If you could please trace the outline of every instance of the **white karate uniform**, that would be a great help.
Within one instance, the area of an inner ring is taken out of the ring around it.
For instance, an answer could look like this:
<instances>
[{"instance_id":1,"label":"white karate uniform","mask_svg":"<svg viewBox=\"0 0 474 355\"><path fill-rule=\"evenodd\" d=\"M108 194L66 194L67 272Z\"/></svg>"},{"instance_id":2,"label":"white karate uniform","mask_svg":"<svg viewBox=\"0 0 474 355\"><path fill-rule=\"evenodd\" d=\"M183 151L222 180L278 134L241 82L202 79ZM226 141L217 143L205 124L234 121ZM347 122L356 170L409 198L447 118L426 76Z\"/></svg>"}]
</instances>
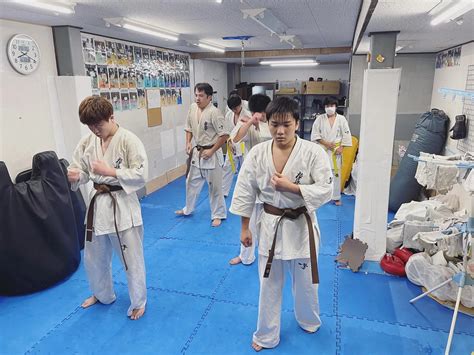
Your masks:
<instances>
[{"instance_id":1,"label":"white karate uniform","mask_svg":"<svg viewBox=\"0 0 474 355\"><path fill-rule=\"evenodd\" d=\"M344 146L352 146L352 139L351 134L347 120L343 115L336 114L336 118L332 127L331 126L327 114L322 114L317 117L312 128L311 141L317 143L317 140L323 139L323 140ZM336 168L334 165L333 156L333 151L328 149L322 145L321 146L327 153L331 164L334 177L334 190L332 200L336 201L341 199L341 183L340 179L342 163L342 155L336 155L336 160L338 175L335 174Z\"/></svg>"},{"instance_id":2,"label":"white karate uniform","mask_svg":"<svg viewBox=\"0 0 474 355\"><path fill-rule=\"evenodd\" d=\"M232 157L234 162L235 172L231 170L232 168L229 155L226 148L226 155L224 164L223 169L223 190L224 196L228 196L230 192L231 187L234 175L240 167L243 161L243 153L242 144L238 143L234 144L231 142L228 143L232 145L232 149L234 153ZM225 119L229 127L232 131L241 118L246 116L250 117L251 113L247 110L242 107L242 109L239 115L236 119L233 111L229 110L226 115Z\"/></svg>"},{"instance_id":3,"label":"white karate uniform","mask_svg":"<svg viewBox=\"0 0 474 355\"><path fill-rule=\"evenodd\" d=\"M296 320L301 327L308 331L316 331L320 326L318 295L318 285L312 283L310 263L309 232L304 214L295 220L283 219L278 229L274 258L269 278L263 278L263 272L269 255L279 217L262 211L257 223L259 243L259 264L260 286L259 311L257 329L253 337L253 341L263 347L272 348L278 345L280 333L281 301L285 270L289 270L292 278ZM293 209L305 206L313 221L316 249L319 249L319 232L315 212L321 206L330 200L333 187L331 169L327 155L319 146L298 137L294 148L283 170L282 174L295 183L299 184L302 196L293 193L276 191L269 182L276 171L273 163L272 146L273 141L264 142L253 148L244 161L234 193L231 208L232 213L245 217L251 217L257 197L262 202L282 209L287 208Z\"/></svg>"},{"instance_id":4,"label":"white karate uniform","mask_svg":"<svg viewBox=\"0 0 474 355\"><path fill-rule=\"evenodd\" d=\"M194 149L189 173L186 182L186 206L182 209L185 215L191 214L194 210L197 199L201 191L205 181L207 181L209 188L209 195L211 210L211 219L225 219L227 214L222 185L222 180L224 159L222 149L219 149L208 159L199 158L200 152L196 149ZM221 112L211 102L202 112L200 119L198 119L199 111L200 110L196 103L191 104L186 121L185 131L192 133L195 145L204 146L214 145L220 136L229 135L230 129Z\"/></svg>"},{"instance_id":5,"label":"white karate uniform","mask_svg":"<svg viewBox=\"0 0 474 355\"><path fill-rule=\"evenodd\" d=\"M263 203L257 199L254 210L250 219L249 224L250 230L255 237L251 246L247 247L242 244L240 246L240 252L239 256L243 265L251 265L255 260L255 249L258 242L256 222L259 218L260 214L263 210ZM246 134L239 143L244 142L245 146L245 153L250 152L252 148L258 144L272 139L268 124L267 122L259 122L259 126L258 130L254 125L250 126ZM231 132L231 140L233 140L244 123L239 121Z\"/></svg>"},{"instance_id":6,"label":"white karate uniform","mask_svg":"<svg viewBox=\"0 0 474 355\"><path fill-rule=\"evenodd\" d=\"M81 140L76 149L71 163L69 167L80 170L80 180L72 185L72 190L76 191L80 184L85 184L91 179L94 183L120 186L124 189L112 192L117 202L116 216L117 226L121 242L124 248L123 252L128 268L126 272L127 276L129 293L131 304L128 310L128 316L135 309L145 307L147 297L145 267L143 253L143 225L140 205L136 192L145 185L148 173L148 164L145 149L139 138L126 129L119 127L111 140L104 155L101 146L101 139L92 133ZM112 278L111 261L113 248L123 262L121 250L114 223L113 204L112 200L108 194L103 194L96 198L95 205L92 242L86 241L84 259L91 290L96 298L102 303L107 304L115 300ZM102 160L110 166L115 168L117 177L105 177L92 172L92 162ZM92 190L89 197L89 203L96 191Z\"/></svg>"}]
</instances>

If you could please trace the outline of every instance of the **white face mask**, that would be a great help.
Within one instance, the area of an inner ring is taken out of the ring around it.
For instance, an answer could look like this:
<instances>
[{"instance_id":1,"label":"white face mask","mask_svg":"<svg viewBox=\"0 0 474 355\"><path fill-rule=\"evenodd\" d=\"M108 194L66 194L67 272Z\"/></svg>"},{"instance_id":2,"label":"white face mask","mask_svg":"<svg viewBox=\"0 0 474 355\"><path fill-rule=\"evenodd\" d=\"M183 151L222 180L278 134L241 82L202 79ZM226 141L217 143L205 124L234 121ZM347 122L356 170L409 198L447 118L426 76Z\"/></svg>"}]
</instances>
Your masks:
<instances>
[{"instance_id":1,"label":"white face mask","mask_svg":"<svg viewBox=\"0 0 474 355\"><path fill-rule=\"evenodd\" d=\"M334 115L336 111L336 108L334 107L326 107L325 110L326 114L330 116Z\"/></svg>"}]
</instances>

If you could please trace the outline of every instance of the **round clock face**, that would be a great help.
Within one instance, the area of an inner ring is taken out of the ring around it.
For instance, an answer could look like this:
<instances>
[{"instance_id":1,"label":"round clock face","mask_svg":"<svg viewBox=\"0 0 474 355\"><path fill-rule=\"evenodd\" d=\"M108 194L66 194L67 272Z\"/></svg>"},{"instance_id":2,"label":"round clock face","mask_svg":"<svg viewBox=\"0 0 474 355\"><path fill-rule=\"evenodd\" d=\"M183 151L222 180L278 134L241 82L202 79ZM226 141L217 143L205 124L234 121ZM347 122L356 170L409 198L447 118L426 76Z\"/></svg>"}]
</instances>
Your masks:
<instances>
[{"instance_id":1,"label":"round clock face","mask_svg":"<svg viewBox=\"0 0 474 355\"><path fill-rule=\"evenodd\" d=\"M23 34L19 34L14 36L9 40L7 48L8 52L8 58L13 68L18 72L25 75L29 74L33 72L38 68L40 61L40 53L39 48L35 40L28 36Z\"/></svg>"}]
</instances>

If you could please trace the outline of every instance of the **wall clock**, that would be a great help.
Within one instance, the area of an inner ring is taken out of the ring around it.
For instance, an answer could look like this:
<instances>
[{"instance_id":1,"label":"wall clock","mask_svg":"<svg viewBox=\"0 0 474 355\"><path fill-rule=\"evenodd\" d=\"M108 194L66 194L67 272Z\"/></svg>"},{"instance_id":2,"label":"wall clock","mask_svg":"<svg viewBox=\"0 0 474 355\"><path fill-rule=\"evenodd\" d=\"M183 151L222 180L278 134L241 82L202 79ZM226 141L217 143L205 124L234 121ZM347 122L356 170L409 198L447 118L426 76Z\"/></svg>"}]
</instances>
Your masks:
<instances>
[{"instance_id":1,"label":"wall clock","mask_svg":"<svg viewBox=\"0 0 474 355\"><path fill-rule=\"evenodd\" d=\"M10 63L15 70L21 74L25 75L33 73L39 66L40 62L40 53L38 45L34 39L27 35L21 34L17 34L10 39L7 46L8 58Z\"/></svg>"}]
</instances>

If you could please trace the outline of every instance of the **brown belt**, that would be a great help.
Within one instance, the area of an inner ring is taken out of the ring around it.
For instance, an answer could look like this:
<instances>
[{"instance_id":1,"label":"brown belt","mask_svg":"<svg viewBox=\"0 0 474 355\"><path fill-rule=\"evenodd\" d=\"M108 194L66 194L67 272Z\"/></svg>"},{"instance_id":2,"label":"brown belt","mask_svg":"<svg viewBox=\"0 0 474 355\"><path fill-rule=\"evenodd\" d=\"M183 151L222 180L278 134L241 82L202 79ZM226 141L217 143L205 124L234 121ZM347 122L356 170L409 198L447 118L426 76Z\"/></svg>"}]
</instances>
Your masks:
<instances>
[{"instance_id":1,"label":"brown belt","mask_svg":"<svg viewBox=\"0 0 474 355\"><path fill-rule=\"evenodd\" d=\"M121 250L122 257L124 262L125 269L128 270L128 267L125 259L124 250L124 246L122 245L118 230L117 224L116 215L117 204L116 199L111 192L123 190L121 186L117 186L102 184L98 184L94 183L94 187L97 191L92 198L87 212L86 233L86 240L91 243L92 237L94 217L94 213L96 198L100 195L104 194L108 194L111 198L113 203L114 223L115 229L120 246Z\"/></svg>"},{"instance_id":2,"label":"brown belt","mask_svg":"<svg viewBox=\"0 0 474 355\"><path fill-rule=\"evenodd\" d=\"M281 209L268 204L264 202L264 211L269 214L280 216L277 223L273 241L269 254L264 273L264 278L269 278L271 267L274 256L277 236L278 229L282 219L286 218L294 220L303 214L305 217L307 222L309 234L310 256L311 265L312 281L313 284L319 284L319 276L318 271L316 249L314 235L314 230L311 218L305 206L295 209Z\"/></svg>"},{"instance_id":3,"label":"brown belt","mask_svg":"<svg viewBox=\"0 0 474 355\"><path fill-rule=\"evenodd\" d=\"M214 145L203 146L197 145L196 146L192 148L189 154L188 158L186 162L187 167L186 168L186 179L189 173L193 156L194 149L197 149L199 152L199 168L201 175L201 177L203 177L202 172L200 167L200 163L201 157L203 150L210 149L214 147Z\"/></svg>"}]
</instances>

